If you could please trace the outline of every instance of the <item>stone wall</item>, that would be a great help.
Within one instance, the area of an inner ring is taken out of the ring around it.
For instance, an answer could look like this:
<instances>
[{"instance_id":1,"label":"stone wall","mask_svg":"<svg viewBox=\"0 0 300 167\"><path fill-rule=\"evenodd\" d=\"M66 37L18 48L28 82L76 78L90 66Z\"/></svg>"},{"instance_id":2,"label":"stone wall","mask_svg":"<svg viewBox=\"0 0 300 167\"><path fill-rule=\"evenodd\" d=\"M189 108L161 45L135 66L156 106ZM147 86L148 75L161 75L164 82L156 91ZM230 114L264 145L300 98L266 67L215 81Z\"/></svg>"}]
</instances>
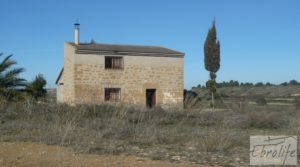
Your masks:
<instances>
[{"instance_id":1,"label":"stone wall","mask_svg":"<svg viewBox=\"0 0 300 167\"><path fill-rule=\"evenodd\" d=\"M74 50L75 50L74 46L70 45L69 43L65 43L64 46L64 70L61 79L62 79L64 84L63 87L62 87L59 89L64 91L60 93L63 94L64 99L63 101L70 104L73 104L75 100L74 78L75 57L75 53Z\"/></svg>"},{"instance_id":2,"label":"stone wall","mask_svg":"<svg viewBox=\"0 0 300 167\"><path fill-rule=\"evenodd\" d=\"M67 63L70 63L65 61L65 70L70 74L73 74L73 77L64 78L64 83L65 101L74 100L75 103L100 103L104 101L104 88L121 88L121 101L124 103L136 104L146 106L146 89L156 89L156 101L157 105L175 107L183 107L183 58L167 57L134 56L123 56L124 60L124 69L105 69L104 66L105 55L79 54L74 54L74 67ZM71 90L72 84L74 87L74 93L70 92L66 94L67 90L73 91ZM66 85L70 82L71 83L66 90ZM64 72L64 77L68 74Z\"/></svg>"}]
</instances>

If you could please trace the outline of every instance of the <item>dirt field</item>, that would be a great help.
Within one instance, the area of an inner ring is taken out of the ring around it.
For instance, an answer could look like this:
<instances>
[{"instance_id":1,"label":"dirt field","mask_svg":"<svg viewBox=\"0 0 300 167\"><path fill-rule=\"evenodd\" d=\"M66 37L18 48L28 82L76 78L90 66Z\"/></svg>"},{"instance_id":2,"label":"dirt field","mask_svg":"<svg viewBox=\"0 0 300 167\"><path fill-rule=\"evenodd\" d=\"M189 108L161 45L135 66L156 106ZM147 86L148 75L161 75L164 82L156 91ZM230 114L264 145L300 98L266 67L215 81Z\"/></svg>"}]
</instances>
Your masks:
<instances>
[{"instance_id":1,"label":"dirt field","mask_svg":"<svg viewBox=\"0 0 300 167\"><path fill-rule=\"evenodd\" d=\"M43 144L28 142L13 142L15 143L2 142L0 145L0 167L50 167L54 166L69 167L90 167L94 166L101 167L136 167L134 166L143 167L153 167L151 166L160 167L210 167L205 165L187 164L179 164L163 161L155 161L150 159L144 158L124 156L108 156L94 155L76 154L67 148L55 146L50 146Z\"/></svg>"}]
</instances>

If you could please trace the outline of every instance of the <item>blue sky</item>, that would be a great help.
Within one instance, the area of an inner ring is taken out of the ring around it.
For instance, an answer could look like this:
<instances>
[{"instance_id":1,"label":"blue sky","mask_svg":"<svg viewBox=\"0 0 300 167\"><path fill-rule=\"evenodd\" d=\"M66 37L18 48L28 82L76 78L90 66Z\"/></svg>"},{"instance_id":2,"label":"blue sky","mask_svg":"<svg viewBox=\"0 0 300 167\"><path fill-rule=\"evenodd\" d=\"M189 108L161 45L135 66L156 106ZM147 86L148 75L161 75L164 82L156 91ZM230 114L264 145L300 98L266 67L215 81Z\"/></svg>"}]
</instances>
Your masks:
<instances>
[{"instance_id":1,"label":"blue sky","mask_svg":"<svg viewBox=\"0 0 300 167\"><path fill-rule=\"evenodd\" d=\"M134 44L147 45L159 45L178 50L185 53L185 89L196 85L205 83L208 78L208 72L204 69L203 56L203 44L214 17L216 18L217 33L221 44L221 67L218 73L218 81L238 80L242 82L266 82L279 83L293 79L300 80L300 0L294 0L194 0L71 0L0 0L0 7L0 51L6 55L14 54L13 58L18 61L19 66L25 67L26 71L22 76L30 81L36 74L41 73L45 76L48 82L48 87L55 87L55 80L63 64L63 43L74 39L73 23L78 19L81 25L81 42L93 39L100 43Z\"/></svg>"}]
</instances>

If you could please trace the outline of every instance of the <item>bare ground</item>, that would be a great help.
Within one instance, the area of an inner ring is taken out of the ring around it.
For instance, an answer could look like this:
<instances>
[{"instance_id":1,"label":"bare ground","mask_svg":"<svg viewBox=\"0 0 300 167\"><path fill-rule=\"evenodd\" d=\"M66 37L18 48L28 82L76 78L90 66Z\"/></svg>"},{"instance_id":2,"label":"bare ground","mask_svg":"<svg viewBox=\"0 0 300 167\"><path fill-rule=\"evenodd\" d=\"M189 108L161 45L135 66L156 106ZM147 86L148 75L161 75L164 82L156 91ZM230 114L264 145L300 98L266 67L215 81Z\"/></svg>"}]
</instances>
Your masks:
<instances>
[{"instance_id":1,"label":"bare ground","mask_svg":"<svg viewBox=\"0 0 300 167\"><path fill-rule=\"evenodd\" d=\"M173 163L165 161L156 160L152 160L148 158L143 158L131 156L124 156L120 155L116 156L112 155L101 155L81 154L77 154L70 149L63 147L55 146L51 146L43 144L30 142L0 142L0 167L50 167L54 166L61 167L83 167L81 166L88 167L96 166L99 167L136 167L134 166L143 167L153 167L151 166L160 167L209 167L209 165L203 165L187 163Z\"/></svg>"}]
</instances>

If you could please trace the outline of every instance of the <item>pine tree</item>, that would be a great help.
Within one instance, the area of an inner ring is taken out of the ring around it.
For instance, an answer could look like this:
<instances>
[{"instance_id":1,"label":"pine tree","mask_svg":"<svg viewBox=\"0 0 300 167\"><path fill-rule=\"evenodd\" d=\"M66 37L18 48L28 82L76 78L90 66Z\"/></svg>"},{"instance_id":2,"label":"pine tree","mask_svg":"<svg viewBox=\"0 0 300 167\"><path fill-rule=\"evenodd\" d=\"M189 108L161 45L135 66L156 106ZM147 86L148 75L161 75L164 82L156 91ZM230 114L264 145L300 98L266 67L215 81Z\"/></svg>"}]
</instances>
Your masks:
<instances>
[{"instance_id":1,"label":"pine tree","mask_svg":"<svg viewBox=\"0 0 300 167\"><path fill-rule=\"evenodd\" d=\"M205 66L206 70L210 72L210 80L207 81L207 84L210 90L212 96L211 107L213 108L215 107L214 98L216 91L216 76L217 78L216 72L219 70L220 66L220 43L217 39L217 34L215 25L215 21L213 21L213 24L211 28L209 29L204 46L204 58Z\"/></svg>"}]
</instances>

